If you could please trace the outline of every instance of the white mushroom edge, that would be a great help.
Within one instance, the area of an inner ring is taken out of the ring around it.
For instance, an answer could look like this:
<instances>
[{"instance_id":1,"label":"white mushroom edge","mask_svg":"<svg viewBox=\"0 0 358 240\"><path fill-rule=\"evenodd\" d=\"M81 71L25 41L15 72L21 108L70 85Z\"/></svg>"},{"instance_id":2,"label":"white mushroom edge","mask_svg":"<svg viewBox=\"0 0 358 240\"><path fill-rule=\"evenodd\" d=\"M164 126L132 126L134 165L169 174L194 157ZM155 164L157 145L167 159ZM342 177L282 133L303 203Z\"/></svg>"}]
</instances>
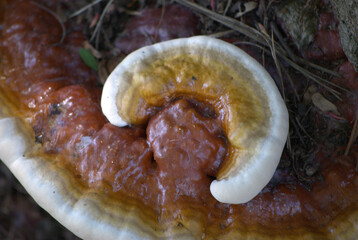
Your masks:
<instances>
[{"instance_id":1,"label":"white mushroom edge","mask_svg":"<svg viewBox=\"0 0 358 240\"><path fill-rule=\"evenodd\" d=\"M97 194L92 192L81 192L78 199L72 192L73 189L69 189L69 181L51 161L37 157L31 157L37 148L28 130L24 128L25 124L17 117L9 117L0 110L0 158L16 177L37 203L68 229L81 238L90 240L101 239L105 240L122 239L156 239L148 227L139 223L135 212L129 209L126 215L118 216L106 210ZM132 226L134 221L139 226ZM191 238L188 234L184 239ZM0 98L0 107L2 103Z\"/></svg>"},{"instance_id":2,"label":"white mushroom edge","mask_svg":"<svg viewBox=\"0 0 358 240\"><path fill-rule=\"evenodd\" d=\"M254 59L242 50L233 45L214 38L202 36L196 36L196 37L177 39L159 43L139 49L130 54L115 68L106 81L103 89L101 102L102 110L105 115L112 124L121 127L129 124L121 118L121 113L117 111L116 100L117 96L127 89L129 83L121 76L129 70L136 71L138 63L148 58L153 54L157 54L171 49L187 47L192 48L205 46L214 49L219 53L229 55L237 60L244 67L252 73L256 82L260 84L267 95L269 108L271 114L269 131L265 139L255 146L255 155L243 157L250 164L244 164L244 167L232 172L227 178L220 180L215 180L211 183L210 190L213 196L219 201L225 203L237 204L248 202L253 198L265 187L272 177L278 165L287 137L289 125L287 108L273 80L267 71Z\"/></svg>"}]
</instances>

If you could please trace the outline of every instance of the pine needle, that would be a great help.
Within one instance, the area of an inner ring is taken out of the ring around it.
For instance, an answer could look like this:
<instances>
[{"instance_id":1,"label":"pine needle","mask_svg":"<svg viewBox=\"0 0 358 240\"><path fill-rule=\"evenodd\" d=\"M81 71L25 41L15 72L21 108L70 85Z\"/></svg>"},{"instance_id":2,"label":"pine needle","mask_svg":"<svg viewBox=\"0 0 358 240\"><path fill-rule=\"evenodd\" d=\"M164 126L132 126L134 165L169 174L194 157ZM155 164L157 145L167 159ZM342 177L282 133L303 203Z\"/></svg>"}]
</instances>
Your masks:
<instances>
[{"instance_id":1,"label":"pine needle","mask_svg":"<svg viewBox=\"0 0 358 240\"><path fill-rule=\"evenodd\" d=\"M358 136L358 113L355 118L353 129L352 129L350 137L345 151L344 156L348 156L350 149L352 145ZM357 172L358 170L358 159L357 161Z\"/></svg>"},{"instance_id":2,"label":"pine needle","mask_svg":"<svg viewBox=\"0 0 358 240\"><path fill-rule=\"evenodd\" d=\"M102 1L103 0L97 0L83 7L77 11L73 13L69 16L69 20L70 19L74 17L79 15L90 8L94 5Z\"/></svg>"},{"instance_id":3,"label":"pine needle","mask_svg":"<svg viewBox=\"0 0 358 240\"><path fill-rule=\"evenodd\" d=\"M65 38L66 34L66 29L60 17L54 12L50 9L42 5L32 1L30 1L30 5L31 4L43 10L48 13L56 19L60 25L62 30L61 38L59 39L61 40L56 43L52 44L49 45L52 46L56 46L62 44Z\"/></svg>"},{"instance_id":4,"label":"pine needle","mask_svg":"<svg viewBox=\"0 0 358 240\"><path fill-rule=\"evenodd\" d=\"M215 38L219 38L233 33L236 31L233 30L226 30L228 31L223 31L211 34L208 34L207 36Z\"/></svg>"},{"instance_id":5,"label":"pine needle","mask_svg":"<svg viewBox=\"0 0 358 240\"><path fill-rule=\"evenodd\" d=\"M113 0L109 0L104 9L103 12L102 12L99 20L90 39L90 41L91 43L96 37L96 39L98 43L98 37L95 36L99 34L100 27L101 28L104 17L112 3L113 3Z\"/></svg>"},{"instance_id":6,"label":"pine needle","mask_svg":"<svg viewBox=\"0 0 358 240\"><path fill-rule=\"evenodd\" d=\"M185 0L175 0L176 2L208 17L246 36L252 40L258 43L265 52L272 55L273 39L261 32L235 19L225 16L219 14L203 7L193 2ZM326 89L334 96L341 101L340 92L331 88L329 85L342 90L349 92L348 90L326 80L311 72L298 64L302 63L323 72L329 73L335 76L341 76L337 73L312 63L310 63L296 56L292 52L288 54L285 49L281 44L274 42L275 50L274 54L281 58L285 61L293 68L297 71L301 73L306 77L310 79ZM290 58L297 59L297 63ZM266 47L270 48L272 50L268 50ZM293 56L289 57L289 55L293 55Z\"/></svg>"}]
</instances>

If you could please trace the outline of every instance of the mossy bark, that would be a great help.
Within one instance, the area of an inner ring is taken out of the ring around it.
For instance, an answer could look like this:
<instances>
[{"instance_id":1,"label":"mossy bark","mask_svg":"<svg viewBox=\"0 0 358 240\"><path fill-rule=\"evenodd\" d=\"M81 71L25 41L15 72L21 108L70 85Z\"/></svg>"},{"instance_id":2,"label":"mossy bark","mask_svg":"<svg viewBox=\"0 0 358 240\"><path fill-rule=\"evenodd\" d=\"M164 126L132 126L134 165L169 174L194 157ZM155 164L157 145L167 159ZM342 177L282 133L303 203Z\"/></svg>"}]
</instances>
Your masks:
<instances>
[{"instance_id":1,"label":"mossy bark","mask_svg":"<svg viewBox=\"0 0 358 240\"><path fill-rule=\"evenodd\" d=\"M319 22L318 15L315 11L313 7L309 5L306 6L306 0L301 0L293 1L289 0L282 3L277 12L277 17L281 20L282 24L287 32L292 38L296 45L299 50L302 50L308 47L309 44L313 41L317 31Z\"/></svg>"},{"instance_id":2,"label":"mossy bark","mask_svg":"<svg viewBox=\"0 0 358 240\"><path fill-rule=\"evenodd\" d=\"M342 45L345 53L349 60L354 66L355 70L358 71L358 0L331 0L331 4L335 15L339 22L339 32Z\"/></svg>"}]
</instances>

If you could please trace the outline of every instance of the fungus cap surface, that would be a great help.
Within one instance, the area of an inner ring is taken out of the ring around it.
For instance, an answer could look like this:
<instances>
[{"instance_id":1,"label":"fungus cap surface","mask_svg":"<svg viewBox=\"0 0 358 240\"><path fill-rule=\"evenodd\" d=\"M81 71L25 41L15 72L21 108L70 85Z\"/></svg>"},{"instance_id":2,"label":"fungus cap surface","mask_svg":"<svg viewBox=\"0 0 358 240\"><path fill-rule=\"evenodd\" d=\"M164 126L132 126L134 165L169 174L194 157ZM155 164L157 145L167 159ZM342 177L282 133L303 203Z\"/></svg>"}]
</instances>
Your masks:
<instances>
[{"instance_id":1,"label":"fungus cap surface","mask_svg":"<svg viewBox=\"0 0 358 240\"><path fill-rule=\"evenodd\" d=\"M0 0L1 42L0 83L0 158L9 168L37 203L71 231L83 239L262 239L358 239L358 176L355 168L358 154L357 143L353 146L348 156L340 155L342 145L330 150L328 145L324 145L320 151L312 154L321 172L320 179L314 182L310 191L304 188L299 180L295 179L286 167L278 169L272 182L256 197L246 204L221 204L210 196L209 185L205 185L206 193L192 198L188 202L171 201L169 205L158 207L158 202L146 204L143 198L131 198L130 194L137 185L128 184L130 192L110 192L105 184L96 187L80 180L87 175L78 176L73 166L65 167L64 164L74 162L77 143L82 143L82 137L88 139L87 119L75 121L71 118L54 126L52 119L66 115L80 113L84 110L89 110L88 117L98 115L90 126L98 126L98 133L106 137L120 130L132 130L137 127L119 128L105 122L98 104L97 96L101 89L93 72L81 62L77 51L82 45L83 39L75 32L69 31L63 44L49 46L61 37L61 30L53 17L40 8L36 8L27 0ZM43 127L43 123L52 126L45 131L51 135L53 127L69 126L61 134L62 140L59 145L65 144L68 150L61 151L57 154L45 153L45 144L55 140L55 136L44 140L39 137L38 127ZM92 150L81 149L95 161L104 158L109 144L116 145L118 152L127 147L109 138L98 146L100 154L93 154ZM221 119L225 121L226 105L214 100L206 92L205 97L192 96L215 106ZM58 96L63 100L73 99L67 103L76 106L70 112L60 111ZM346 87L356 91L354 85L357 72L341 80ZM351 100L344 99L340 105L340 109L350 113L356 103ZM59 1L39 1L55 10ZM230 168L223 168L218 180L224 179ZM65 98L63 88L75 91ZM44 100L44 104L33 105L33 99ZM77 141L68 141L66 137L79 136ZM80 91L93 97L75 96ZM210 201L201 203L202 195ZM45 117L45 121L38 121L38 116ZM148 193L158 196L151 188ZM194 75L195 79L201 81L200 75ZM286 154L282 158L283 162L288 159ZM65 25L73 26L69 20ZM113 132L108 131L108 125ZM320 145L326 141L319 141ZM48 91L50 86L53 92ZM164 209L169 206L171 210Z\"/></svg>"},{"instance_id":2,"label":"fungus cap surface","mask_svg":"<svg viewBox=\"0 0 358 240\"><path fill-rule=\"evenodd\" d=\"M178 39L156 44L142 48L128 55L115 69L108 78L103 89L101 104L103 112L111 123L120 127L128 125L144 125L153 114L153 109L162 107L167 103L178 97L191 97L212 105L221 121L228 140L232 148L228 157L220 169L216 180L211 183L210 189L212 194L218 201L226 203L244 203L254 198L270 180L278 164L286 139L288 131L288 113L284 102L273 80L264 68L255 60L243 51L231 44L210 37L198 36L197 37Z\"/></svg>"}]
</instances>

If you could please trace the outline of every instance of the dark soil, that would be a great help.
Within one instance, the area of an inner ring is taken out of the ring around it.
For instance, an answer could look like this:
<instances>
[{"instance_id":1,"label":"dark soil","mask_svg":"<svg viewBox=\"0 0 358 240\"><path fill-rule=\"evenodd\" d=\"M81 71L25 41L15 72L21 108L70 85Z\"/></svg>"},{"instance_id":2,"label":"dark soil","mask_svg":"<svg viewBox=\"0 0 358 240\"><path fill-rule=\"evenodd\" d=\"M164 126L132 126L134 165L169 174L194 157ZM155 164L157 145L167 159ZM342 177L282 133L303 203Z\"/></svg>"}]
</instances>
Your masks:
<instances>
[{"instance_id":1,"label":"dark soil","mask_svg":"<svg viewBox=\"0 0 358 240\"><path fill-rule=\"evenodd\" d=\"M36 204L34 200L27 193L20 183L15 178L4 164L0 160L0 239L5 240L49 240L47 239L56 240L74 240L78 238L71 233L55 220L46 212Z\"/></svg>"}]
</instances>

